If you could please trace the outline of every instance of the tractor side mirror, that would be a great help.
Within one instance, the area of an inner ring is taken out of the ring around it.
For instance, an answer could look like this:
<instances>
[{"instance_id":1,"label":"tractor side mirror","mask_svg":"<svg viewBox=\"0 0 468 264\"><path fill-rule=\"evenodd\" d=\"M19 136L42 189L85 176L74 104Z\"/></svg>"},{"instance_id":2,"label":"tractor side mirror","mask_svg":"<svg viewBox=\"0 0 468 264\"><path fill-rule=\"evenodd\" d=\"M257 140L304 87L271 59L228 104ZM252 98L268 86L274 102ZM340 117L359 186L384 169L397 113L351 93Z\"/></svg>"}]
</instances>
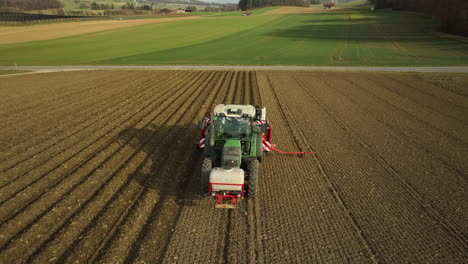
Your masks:
<instances>
[{"instance_id":1,"label":"tractor side mirror","mask_svg":"<svg viewBox=\"0 0 468 264\"><path fill-rule=\"evenodd\" d=\"M260 127L261 133L266 133L268 130L268 124L261 124Z\"/></svg>"}]
</instances>

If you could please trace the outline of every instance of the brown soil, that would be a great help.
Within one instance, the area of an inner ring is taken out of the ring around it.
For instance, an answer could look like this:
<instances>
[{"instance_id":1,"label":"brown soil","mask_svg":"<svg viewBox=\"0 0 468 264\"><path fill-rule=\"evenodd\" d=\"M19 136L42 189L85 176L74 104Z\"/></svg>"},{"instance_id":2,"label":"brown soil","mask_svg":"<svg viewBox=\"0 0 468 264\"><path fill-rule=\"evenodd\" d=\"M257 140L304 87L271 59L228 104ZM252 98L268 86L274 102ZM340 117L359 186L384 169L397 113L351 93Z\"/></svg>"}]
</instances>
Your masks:
<instances>
[{"instance_id":1,"label":"brown soil","mask_svg":"<svg viewBox=\"0 0 468 264\"><path fill-rule=\"evenodd\" d=\"M467 186L468 122L467 75L326 72L164 71L81 71L61 73L45 73L4 78L0 85L0 121L3 125L0 135L0 263L134 262L139 263L347 263L462 263L466 260L468 224L465 217L468 210ZM316 155L301 157L269 153L261 165L258 197L254 200L241 200L236 210L214 209L214 200L198 195L201 154L194 144L197 134L197 122L205 112L199 106L225 102L263 105L274 128L274 142L279 149L290 151L317 151Z\"/></svg>"},{"instance_id":2,"label":"brown soil","mask_svg":"<svg viewBox=\"0 0 468 264\"><path fill-rule=\"evenodd\" d=\"M26 42L44 40L60 38L82 34L107 30L136 26L147 24L167 22L177 20L194 19L199 17L178 17L176 18L144 19L132 20L117 20L95 21L72 22L68 23L61 23L40 25L21 27L0 27L0 44L6 44Z\"/></svg>"}]
</instances>

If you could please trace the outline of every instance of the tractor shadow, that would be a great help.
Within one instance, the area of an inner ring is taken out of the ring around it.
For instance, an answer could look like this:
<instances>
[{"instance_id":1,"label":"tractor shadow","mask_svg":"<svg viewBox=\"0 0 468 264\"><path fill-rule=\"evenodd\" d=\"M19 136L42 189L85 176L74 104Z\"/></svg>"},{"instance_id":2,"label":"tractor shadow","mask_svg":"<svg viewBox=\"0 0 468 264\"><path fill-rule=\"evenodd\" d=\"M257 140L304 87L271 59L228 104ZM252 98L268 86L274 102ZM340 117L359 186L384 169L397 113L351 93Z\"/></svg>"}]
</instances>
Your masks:
<instances>
[{"instance_id":1,"label":"tractor shadow","mask_svg":"<svg viewBox=\"0 0 468 264\"><path fill-rule=\"evenodd\" d=\"M195 205L194 201L202 198L198 190L199 184L199 176L201 168L202 152L195 143L198 135L198 129L194 124L193 127L177 126L162 126L150 125L144 128L130 128L122 130L119 134L118 142L124 147L132 147L135 151L135 158L131 159L127 165L133 169L128 176L144 188L151 190L157 190L159 197L156 207L163 206L165 202L170 202L173 198L179 206L191 206Z\"/></svg>"}]
</instances>

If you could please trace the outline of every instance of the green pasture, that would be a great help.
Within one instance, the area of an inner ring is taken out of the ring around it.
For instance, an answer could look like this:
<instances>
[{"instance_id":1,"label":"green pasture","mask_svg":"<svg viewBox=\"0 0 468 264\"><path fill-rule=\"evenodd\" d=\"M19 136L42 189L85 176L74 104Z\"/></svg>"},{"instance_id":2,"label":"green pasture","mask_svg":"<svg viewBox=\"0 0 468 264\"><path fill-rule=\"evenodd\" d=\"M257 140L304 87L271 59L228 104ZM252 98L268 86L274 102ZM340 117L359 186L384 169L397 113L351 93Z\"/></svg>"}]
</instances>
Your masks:
<instances>
[{"instance_id":1,"label":"green pasture","mask_svg":"<svg viewBox=\"0 0 468 264\"><path fill-rule=\"evenodd\" d=\"M0 65L168 65L173 64L190 65L313 65L396 66L447 66L468 65L468 40L461 38L453 38L434 33L431 20L412 13L357 10L348 12L329 12L308 14L234 16L218 17L207 17L191 20L160 23L88 34L52 40L16 44L0 45Z\"/></svg>"}]
</instances>

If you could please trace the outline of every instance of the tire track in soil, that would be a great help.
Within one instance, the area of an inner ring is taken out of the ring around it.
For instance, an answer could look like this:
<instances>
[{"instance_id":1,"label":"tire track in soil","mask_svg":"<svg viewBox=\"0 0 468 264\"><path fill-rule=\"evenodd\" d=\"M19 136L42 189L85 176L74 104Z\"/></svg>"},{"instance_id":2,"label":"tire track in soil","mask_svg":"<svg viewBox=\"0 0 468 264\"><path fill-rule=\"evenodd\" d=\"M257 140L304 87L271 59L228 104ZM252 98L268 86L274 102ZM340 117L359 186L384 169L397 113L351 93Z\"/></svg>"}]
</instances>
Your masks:
<instances>
[{"instance_id":1,"label":"tire track in soil","mask_svg":"<svg viewBox=\"0 0 468 264\"><path fill-rule=\"evenodd\" d=\"M114 98L118 98L125 95L125 91L130 87L137 87L138 82L133 82L127 86L123 85L118 85L118 88L123 91L117 94L114 90L103 89L103 93L99 95L93 95L94 98L98 98L103 97L103 94L114 95L109 100L96 102L86 100L87 106L85 104L79 105L80 101L83 104L84 98L75 99L78 105L76 109L63 108L61 112L64 112L62 116L53 118L56 120L61 120L61 122L54 126L43 126L39 129L36 128L42 125L29 126L31 127L23 130L28 130L34 128L34 134L28 136L28 140L21 139L21 142L15 143L10 143L9 147L1 151L5 154L10 154L5 156L1 155L1 159L0 163L2 163L13 155L18 155L34 146L35 149L41 149L37 145L41 143L47 145L52 145L48 143L50 142L58 141L69 136L73 136L78 130L71 129L79 125L82 127L90 126L111 113L112 106L117 107L114 102ZM128 96L127 100L136 100L133 98ZM59 133L61 137L55 138ZM81 111L84 107L87 111ZM122 105L126 103L123 99ZM104 110L106 114L101 113Z\"/></svg>"},{"instance_id":2,"label":"tire track in soil","mask_svg":"<svg viewBox=\"0 0 468 264\"><path fill-rule=\"evenodd\" d=\"M224 250L225 263L253 263L262 262L262 259L260 255L261 244L259 244L260 238L257 228L257 223L255 215L256 210L258 207L258 199L247 199L240 202L236 211L240 211L236 215L229 220L226 236L229 240ZM258 105L262 105L255 72L246 72L244 84L245 98L244 96L243 104ZM259 179L262 179L262 171L260 168L259 173Z\"/></svg>"},{"instance_id":3,"label":"tire track in soil","mask_svg":"<svg viewBox=\"0 0 468 264\"><path fill-rule=\"evenodd\" d=\"M300 123L308 129L301 129L308 140L314 140L314 136L321 138L315 144L319 153L323 152L324 168L331 171L329 175L331 179L336 185L348 207L355 217L357 223L361 227L371 246L382 261L394 262L403 259L410 261L441 261L441 257L456 264L460 259L457 243L447 237L447 233L443 230L431 218L426 216L420 205L414 200L414 196L401 186L401 182L396 184L385 166L373 157L362 143L353 138L348 129L336 118L337 112L336 105L341 106L344 102L329 94L329 88L324 87L320 82L315 81L313 85L314 89L308 96L305 90L296 94L293 103L289 103L290 107L298 108L296 116L302 120L308 120L304 113L310 113L313 108L321 109L322 114L316 114L316 123L312 125L306 122ZM327 96L334 106L334 110L328 109L316 96ZM301 106L308 100L300 98L312 98L317 103L309 104L310 110L304 111ZM345 113L352 113L354 108L347 105ZM324 135L334 135L334 139L330 142ZM342 148L347 148L349 153L339 153ZM329 131L319 131L327 126ZM425 240L424 244L416 242ZM334 165L341 170L334 169ZM355 169L349 168L351 164ZM292 100L285 96L286 100ZM401 206L402 202L406 206ZM388 237L385 233L390 233Z\"/></svg>"},{"instance_id":4,"label":"tire track in soil","mask_svg":"<svg viewBox=\"0 0 468 264\"><path fill-rule=\"evenodd\" d=\"M146 239L144 237L147 232L141 231L147 222L146 230L153 230L149 225L157 223L158 229L162 226L166 225L166 230L160 230L158 234L164 233L159 236L159 240L158 244L167 246L171 231L180 216L184 200L190 177L186 177L193 174L192 168L196 167L200 160L198 151L194 149L188 149L183 145L189 145L193 144L192 132L196 132L196 127L193 120L198 120L196 116L201 117L200 112L204 112L204 110L199 110L190 115L186 123L186 127L179 137L184 137L185 143L180 145L175 157L188 157L184 159L177 158L178 162L165 167L168 172L175 167L183 167L184 163L191 165L186 167L182 170L178 170L175 179L182 179L178 182L172 182L173 190L165 195L165 200L171 200L172 196L176 196L177 210L172 209L170 221L159 212L163 212L160 204L167 202L161 201L158 205L144 206L139 206L140 210L136 210L125 220L128 224L126 228L120 230L113 235L113 238L109 239L108 245L103 247L106 249L100 255L99 262L117 262L123 258L127 262L134 261L138 256L138 245L143 243ZM228 72L222 72L220 77L213 79L216 83L203 100L200 104L209 105L213 99L207 99L219 93L223 88L226 79L230 79L232 74ZM165 248L154 254L153 260L160 259ZM144 213L145 208L149 209L154 208L151 213ZM155 219L147 220L148 217L141 217L141 215L149 215ZM157 166L153 166L152 173ZM199 104L193 103L194 107ZM180 192L180 196L176 195Z\"/></svg>"},{"instance_id":5,"label":"tire track in soil","mask_svg":"<svg viewBox=\"0 0 468 264\"><path fill-rule=\"evenodd\" d=\"M31 143L28 141L23 141L32 145L32 146L21 154L11 153L10 158L0 162L4 173L12 169L21 164L21 168L15 170L16 177L12 180L7 178L3 179L0 188L3 188L5 184L17 179L22 174L26 174L31 170L40 166L57 156L61 155L65 151L72 146L90 136L89 132L87 130L92 129L97 130L109 125L113 125L115 121L123 116L121 112L124 106L130 104L135 100L139 100L146 97L144 94L135 98L129 97L123 99L121 103L110 102L111 107L107 108L108 114L95 115L96 117L94 120L91 118L84 122L75 131L69 128L77 126L72 122L69 123L61 122L65 129L71 130L72 133L59 133L63 131L56 131L47 136L45 139L41 138ZM43 155L38 157L46 157L42 160L37 158L27 163L24 162L31 159L44 152L56 148L55 152L49 151L49 157ZM112 119L102 122L102 127L92 127L95 124L112 116ZM59 145L64 142L68 145L62 146ZM141 84L145 87L149 82ZM113 98L120 98L116 96Z\"/></svg>"},{"instance_id":6,"label":"tire track in soil","mask_svg":"<svg viewBox=\"0 0 468 264\"><path fill-rule=\"evenodd\" d=\"M425 155L424 151L410 150L412 144L398 145L402 137L401 132L393 132L393 129L380 128L377 121L367 118L365 122L350 122L351 116L343 119L338 116L339 107L335 107L333 112L325 103L320 101L297 77L293 76L303 89L329 112L340 125L364 148L386 169L396 182L400 182L401 186L418 202L423 211L452 236L462 244L467 245L466 235L463 230L468 230L464 220L465 216L462 212L468 211L465 205L468 203L463 186L466 182L458 172L450 169L442 170L445 166L435 161L431 157L423 159ZM339 80L333 81L327 81L327 77L323 75L319 77L324 80L328 94L335 100L341 100L340 106L345 107L343 102L347 101L359 107L353 110L352 115L363 117L372 115L372 110L361 110L364 106L350 99L348 95L333 92L340 89L346 90L353 89ZM366 135L366 124L374 130L374 132L385 136L376 140L371 137L359 136ZM399 165L405 162L406 158L398 158L413 156L408 162L414 163L404 166ZM320 81L315 79L310 82L315 84ZM458 214L453 213L453 208L457 208ZM439 180L440 175L444 175L443 181ZM347 111L341 111L343 115ZM355 132L362 128L361 132ZM356 123L354 128L350 127Z\"/></svg>"},{"instance_id":7,"label":"tire track in soil","mask_svg":"<svg viewBox=\"0 0 468 264\"><path fill-rule=\"evenodd\" d=\"M286 160L287 156L278 156L278 160L271 170L272 175L278 174L281 168L294 167L293 175L289 175L289 179L276 184L276 188L282 187L285 201L277 202L281 204L278 209L282 207L297 219L301 219L299 226L286 229L291 233L286 242L280 237L276 237L280 251L290 258L285 262L343 262L374 263L379 262L379 258L376 254L361 226L357 222L354 215L342 198L340 190L336 187L323 167L322 162L315 155L304 161L297 157L290 157L286 164L281 160ZM271 105L277 105L275 117L275 133L277 138L273 141L282 143L282 139L288 139L289 143L281 144L281 149L297 149L303 151L309 151L313 150L296 120L288 106L279 92L281 86L292 90L290 81L286 86L277 83L270 73L266 73L264 77L267 89L263 91L268 94L272 101ZM319 186L308 186L308 190L323 189L315 194L309 193L305 190L305 194L299 195L292 192L291 187L297 193L297 187L311 184L302 178L311 173L309 168L314 168L312 174L320 184ZM264 220L275 222L282 218L290 220L282 225L289 226L294 225L290 217L265 217L272 220ZM270 232L265 235L264 248L269 248L273 241L268 241L269 236L276 236ZM301 211L306 208L324 208L319 211L311 212L313 216ZM261 197L263 201L269 201L278 200L274 193L272 197ZM317 223L321 227L316 231L308 230L308 224L316 228ZM313 241L309 248L303 246L304 241ZM281 255L273 255L274 260L281 261ZM296 208L296 213L285 208ZM309 250L308 254L304 254L305 247ZM332 221L323 221L331 216ZM298 244L296 248L290 246L290 244ZM310 203L308 207L303 201ZM309 220L315 218L319 215L318 219ZM310 198L315 195L315 199ZM300 204L299 209L296 204Z\"/></svg>"},{"instance_id":8,"label":"tire track in soil","mask_svg":"<svg viewBox=\"0 0 468 264\"><path fill-rule=\"evenodd\" d=\"M46 213L51 210L43 210L41 215L36 218L43 222L48 221L46 220L52 221L55 219L62 219L75 214L72 210L71 206L58 205L59 201L61 204L68 203L69 205L73 204L74 200L72 195L68 195L64 196L60 196L60 199L49 199L56 202L48 208L59 208L56 210L52 210L54 213ZM8 248L2 252L2 255L8 255L14 253L15 250L19 250L20 245L13 245L19 243L24 236L29 237L28 241L39 240L44 240L43 236L37 238L33 236L41 231L47 234L47 232L51 232L54 230L34 230L34 228L38 229L42 226L48 226L46 225L38 225L36 220L31 223L19 233L15 235L16 241L10 240L9 244L14 244L9 247L7 243L2 248ZM92 174L99 174L97 175L93 175L98 179L108 183L113 179L112 176L125 167L126 162L135 157L139 152L129 147L128 148L127 154L123 157L125 160L121 162L113 162L117 164L122 164L117 171L114 171L111 176L105 177L101 177L107 174L105 171L113 171L112 167L113 165L111 159L115 156L115 152L107 157L99 166L103 165L108 167L101 170L93 169ZM73 187L79 186L70 194L78 193L77 197L88 197L87 199L83 199L84 204L85 203L94 196L89 194L95 185L88 175L85 180L90 185L94 186L90 188L85 188L86 184L80 182ZM150 120L142 127L146 127L151 121L151 120L158 117L155 113L152 117L145 117ZM98 185L99 189L94 188L94 195L107 184L102 185ZM163 110L168 108L168 102L166 101L160 106ZM171 97L173 101L178 99L177 97L178 93L174 93ZM60 210L69 212L65 213L59 213ZM54 214L59 214L59 216L53 217ZM35 249L28 248L29 252L30 251ZM184 93L188 91L187 87ZM100 174L106 173L100 177ZM122 145L119 149L123 149ZM58 223L54 221L55 225ZM82 203L80 209L83 206Z\"/></svg>"},{"instance_id":9,"label":"tire track in soil","mask_svg":"<svg viewBox=\"0 0 468 264\"><path fill-rule=\"evenodd\" d=\"M62 163L59 162L58 165L52 165L54 167L31 181L30 178L23 177L26 182L19 180L12 182L21 188L18 190L9 186L3 187L1 188L0 197L2 197L0 205L3 205L7 200L21 192L26 190L30 193L34 193L34 187L38 184L37 190L45 190L52 187L44 187L39 184L49 184L47 180L50 180L50 173L57 169ZM92 131L98 136L98 139L94 140L75 152L75 154L65 160L67 161L73 159L85 149L96 147L99 140L103 139L99 150L94 152L89 151L91 156L82 158L86 161L79 160L77 166L71 168L69 172L64 171L65 175L57 179L56 182L59 182L67 176L71 174L83 164L92 159L96 153L108 147L114 140L112 136L110 136L110 141L104 139L104 136L113 131L118 129L118 126L114 126L109 130L101 132L97 129ZM29 205L25 202L9 201L18 212L22 209L17 207L18 204L22 204ZM33 197L24 192L22 199L29 199L30 201L34 201ZM125 118L121 124L134 117L129 112L129 117L123 116L119 116L119 118ZM146 108L155 102L151 100L147 100L148 103L142 109ZM64 150L71 148L70 146L65 146L61 149ZM31 174L38 174L40 173L36 170L31 172ZM84 142L83 139L78 139L78 142ZM163 94L170 90L162 90ZM8 199L4 197L8 195ZM51 155L46 153L46 156ZM116 135L119 132L115 132ZM1 216L0 219L4 219ZM140 113L144 114L145 112ZM45 183L44 182L45 177Z\"/></svg>"},{"instance_id":10,"label":"tire track in soil","mask_svg":"<svg viewBox=\"0 0 468 264\"><path fill-rule=\"evenodd\" d=\"M9 243L13 242L11 238L7 237L7 233L11 234L17 230L22 230L21 232L16 234L13 238L18 237L27 229L31 227L35 222L43 216L60 202L70 195L63 196L60 191L55 191L51 189L41 197L43 210L40 209L41 205L38 201L34 202L39 204L33 207L35 210L30 209L24 213L22 217L23 221L10 221L0 227L0 230L8 230L8 232L3 232L4 236L2 240L2 248L5 248L9 244L5 244L5 242ZM117 151L123 150L125 145L119 146L117 142L112 149L106 150L111 155L107 155L106 151L101 150L97 152L93 155L94 162L90 161L85 164L85 166L81 166L73 175L80 174L79 170L83 171L84 178L82 177L68 177L57 187L54 188L58 190L61 188L67 187L63 192L69 194L70 194L70 190L74 190L75 188L80 187L83 189L82 184L84 182L92 182L93 180L90 175L98 173L103 173L103 168L99 168L104 164L109 167L112 159ZM140 122L146 122L146 120L153 118L156 115L143 117ZM164 97L159 99L164 103L158 106L164 109L166 103ZM130 141L133 137L135 133L128 135ZM179 93L174 93L171 97L175 97ZM89 192L90 188L82 191ZM90 166L95 164L99 167ZM14 228L15 225L19 225L19 227ZM107 177L102 177L105 181ZM71 186L70 189L66 186ZM24 220L29 218L31 220ZM99 180L100 177L96 176ZM158 104L156 100L156 106ZM85 197L88 195L82 195ZM49 203L53 203L50 206Z\"/></svg>"},{"instance_id":11,"label":"tire track in soil","mask_svg":"<svg viewBox=\"0 0 468 264\"><path fill-rule=\"evenodd\" d=\"M224 235L225 239L223 246L222 255L218 258L224 263L254 263L256 258L256 254L252 247L255 247L254 236L255 233L251 233L249 212L254 208L251 208L253 200L248 198L238 203L237 209L227 211L226 230ZM259 97L255 97L254 89L259 87L252 86L252 80L256 73L248 72L243 72L240 77L241 81L235 89L242 92L233 100L240 104L249 104L253 105L258 104ZM261 177L261 173L259 170L259 177Z\"/></svg>"},{"instance_id":12,"label":"tire track in soil","mask_svg":"<svg viewBox=\"0 0 468 264\"><path fill-rule=\"evenodd\" d=\"M190 86L190 93L183 96L190 96L188 100L181 98L183 104L173 104L178 106L178 108L171 108L175 112L163 115L166 119L161 127L169 127L162 133L155 130L147 143L142 144L147 154L144 161L140 163L137 169L131 175L143 175L139 185L135 184L131 187L124 183L120 188L124 190L115 191L114 196L106 205L101 207L102 211L94 218L80 235L86 238L81 240L77 240L71 248L67 249L68 253L64 253L61 260L72 259L87 262L96 262L96 260L113 240L115 234L121 228L126 226L121 223L128 222L128 216L134 213L134 210L146 201L156 201L157 204L165 203L163 199L156 196L164 197L164 193L160 194L149 189L147 186L152 184L163 184L167 185L169 177L158 179L152 178L152 173L142 173L152 166L160 171L171 169L171 165L165 165L169 160L177 158L178 154L166 153L163 150L170 149L180 136L176 133L183 133L187 119L187 112L193 104L193 100L197 100L203 91L203 85L194 84ZM174 134L170 131L176 126L181 126L181 129L176 129ZM179 149L184 150L185 148L184 144L180 144ZM95 252L89 255L83 254L83 252ZM55 238L56 242L60 243L61 238ZM160 172L162 176L170 174ZM132 202L127 204L126 200L132 200ZM209 78L213 78L215 74L211 74ZM108 225L109 229L101 228ZM165 187L160 187L162 193ZM199 95L194 95L195 90ZM187 121L193 121L189 117ZM120 256L123 260L126 256ZM199 80L205 82L204 78ZM192 87L197 89L192 91ZM192 138L187 138L190 142ZM148 192L153 192L153 194L148 194ZM130 195L135 195L132 199ZM139 217L144 219L141 214ZM112 208L107 210L104 208ZM39 257L39 264L41 260Z\"/></svg>"}]
</instances>

